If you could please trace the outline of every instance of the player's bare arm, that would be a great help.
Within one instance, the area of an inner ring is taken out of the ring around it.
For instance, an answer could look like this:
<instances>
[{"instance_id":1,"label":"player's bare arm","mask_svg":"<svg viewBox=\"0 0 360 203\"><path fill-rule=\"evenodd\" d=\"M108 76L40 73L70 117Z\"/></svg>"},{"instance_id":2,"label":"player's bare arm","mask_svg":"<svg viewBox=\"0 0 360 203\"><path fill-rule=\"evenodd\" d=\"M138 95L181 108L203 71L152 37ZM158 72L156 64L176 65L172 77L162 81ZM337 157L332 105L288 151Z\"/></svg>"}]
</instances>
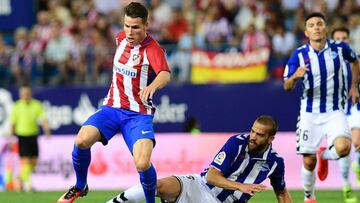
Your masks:
<instances>
[{"instance_id":1,"label":"player's bare arm","mask_svg":"<svg viewBox=\"0 0 360 203\"><path fill-rule=\"evenodd\" d=\"M221 188L229 190L238 190L242 192L246 193L252 196L253 196L255 192L259 192L265 189L266 187L265 185L259 184L245 184L233 181L226 179L220 171L212 167L210 167L208 172L207 175L207 181L208 183Z\"/></svg>"},{"instance_id":2,"label":"player's bare arm","mask_svg":"<svg viewBox=\"0 0 360 203\"><path fill-rule=\"evenodd\" d=\"M359 80L360 66L359 59L356 59L354 63L353 62L351 67L352 73L352 80L351 87L349 93L349 97L353 98L352 99L353 104L358 103L359 101L359 93L358 88Z\"/></svg>"},{"instance_id":3,"label":"player's bare arm","mask_svg":"<svg viewBox=\"0 0 360 203\"><path fill-rule=\"evenodd\" d=\"M286 188L283 190L274 190L275 193L278 201L278 203L292 203L292 200L290 195L287 189Z\"/></svg>"},{"instance_id":4,"label":"player's bare arm","mask_svg":"<svg viewBox=\"0 0 360 203\"><path fill-rule=\"evenodd\" d=\"M170 72L166 71L161 71L156 77L150 85L140 90L139 94L142 101L146 101L150 98L152 98L154 94L157 90L162 88L167 85L170 81Z\"/></svg>"},{"instance_id":5,"label":"player's bare arm","mask_svg":"<svg viewBox=\"0 0 360 203\"><path fill-rule=\"evenodd\" d=\"M296 84L297 79L302 78L303 78L306 73L309 69L308 69L307 65L303 65L305 66L300 66L293 75L284 82L284 90L286 91L290 91L294 89Z\"/></svg>"}]
</instances>

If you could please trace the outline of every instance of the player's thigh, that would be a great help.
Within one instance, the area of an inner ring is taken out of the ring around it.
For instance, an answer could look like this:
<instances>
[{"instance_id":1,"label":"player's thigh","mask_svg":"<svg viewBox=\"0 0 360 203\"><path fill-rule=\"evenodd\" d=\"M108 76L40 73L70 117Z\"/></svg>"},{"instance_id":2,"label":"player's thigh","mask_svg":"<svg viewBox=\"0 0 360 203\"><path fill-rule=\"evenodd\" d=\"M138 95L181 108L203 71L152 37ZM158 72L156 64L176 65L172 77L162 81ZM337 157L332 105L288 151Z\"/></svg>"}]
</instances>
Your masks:
<instances>
[{"instance_id":1,"label":"player's thigh","mask_svg":"<svg viewBox=\"0 0 360 203\"><path fill-rule=\"evenodd\" d=\"M351 133L347 119L345 114L343 111L337 110L339 111L335 111L327 113L326 117L327 121L323 123L323 131L325 132L327 140L328 145L330 146L334 144L335 140L339 140L342 139L343 138L351 140ZM339 138L341 138L340 139L336 139Z\"/></svg>"},{"instance_id":2,"label":"player's thigh","mask_svg":"<svg viewBox=\"0 0 360 203\"><path fill-rule=\"evenodd\" d=\"M320 125L316 122L314 122L318 119L317 117L318 115L310 113L301 113L297 126L296 134L297 138L297 145L296 147L297 153L302 154L316 154L316 152L324 136L324 132L322 132L321 125Z\"/></svg>"},{"instance_id":3,"label":"player's thigh","mask_svg":"<svg viewBox=\"0 0 360 203\"><path fill-rule=\"evenodd\" d=\"M151 139L147 139L143 138L136 141L133 147L133 156L135 164L138 169L145 169L149 167L150 165L150 161L153 148L153 142Z\"/></svg>"},{"instance_id":4,"label":"player's thigh","mask_svg":"<svg viewBox=\"0 0 360 203\"><path fill-rule=\"evenodd\" d=\"M119 131L121 122L118 118L118 114L120 113L119 109L111 107L105 106L101 106L98 110L85 121L77 136L80 143L84 142L84 145L92 145L97 141L101 141L105 146L111 138Z\"/></svg>"},{"instance_id":5,"label":"player's thigh","mask_svg":"<svg viewBox=\"0 0 360 203\"><path fill-rule=\"evenodd\" d=\"M131 153L133 153L133 149L134 145L138 140L143 139L148 139L152 141L152 147L156 146L155 145L155 138L153 126L153 116L151 115L146 115L136 112L123 109L121 111L124 118L122 123L121 130L124 139Z\"/></svg>"},{"instance_id":6,"label":"player's thigh","mask_svg":"<svg viewBox=\"0 0 360 203\"><path fill-rule=\"evenodd\" d=\"M210 193L210 191L205 184L205 183L202 182L201 177L199 174L192 174L190 175L176 175L175 177L179 180L181 187L181 191L178 197L176 202L179 203L205 203L203 202L210 203L217 203L220 201L217 201L215 197Z\"/></svg>"},{"instance_id":7,"label":"player's thigh","mask_svg":"<svg viewBox=\"0 0 360 203\"><path fill-rule=\"evenodd\" d=\"M163 178L158 180L157 183L157 196L170 202L174 202L177 198L179 195L181 191L181 185L179 180L175 176L171 176L169 177Z\"/></svg>"}]
</instances>

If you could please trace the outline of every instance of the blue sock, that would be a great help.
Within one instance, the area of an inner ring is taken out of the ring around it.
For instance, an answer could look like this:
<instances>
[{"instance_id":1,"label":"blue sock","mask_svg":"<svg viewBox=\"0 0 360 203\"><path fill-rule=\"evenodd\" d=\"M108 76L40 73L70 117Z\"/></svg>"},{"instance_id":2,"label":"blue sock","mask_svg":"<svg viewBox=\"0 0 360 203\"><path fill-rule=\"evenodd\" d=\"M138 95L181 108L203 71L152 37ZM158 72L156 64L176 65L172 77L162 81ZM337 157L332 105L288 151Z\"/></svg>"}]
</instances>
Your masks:
<instances>
[{"instance_id":1,"label":"blue sock","mask_svg":"<svg viewBox=\"0 0 360 203\"><path fill-rule=\"evenodd\" d=\"M88 168L90 164L91 160L91 153L90 148L84 149L79 149L75 144L73 150L72 155L73 165L76 175L76 188L81 189L82 189L86 186L87 182L87 178Z\"/></svg>"},{"instance_id":2,"label":"blue sock","mask_svg":"<svg viewBox=\"0 0 360 203\"><path fill-rule=\"evenodd\" d=\"M140 180L144 193L145 193L146 203L155 203L155 197L156 187L157 177L155 169L152 164L150 167L150 168L144 171L138 171L138 172L140 176Z\"/></svg>"}]
</instances>

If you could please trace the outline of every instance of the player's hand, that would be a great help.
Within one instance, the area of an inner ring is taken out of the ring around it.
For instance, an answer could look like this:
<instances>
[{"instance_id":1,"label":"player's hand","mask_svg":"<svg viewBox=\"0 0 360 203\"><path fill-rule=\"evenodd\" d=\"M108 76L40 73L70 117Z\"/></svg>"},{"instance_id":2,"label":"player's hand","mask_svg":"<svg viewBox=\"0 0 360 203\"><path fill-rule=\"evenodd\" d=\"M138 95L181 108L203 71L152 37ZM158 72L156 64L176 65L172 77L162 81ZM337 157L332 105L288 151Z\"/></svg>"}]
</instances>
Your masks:
<instances>
[{"instance_id":1,"label":"player's hand","mask_svg":"<svg viewBox=\"0 0 360 203\"><path fill-rule=\"evenodd\" d=\"M303 78L307 71L309 71L308 65L309 66L308 64L303 66L298 67L298 68L294 74L295 78Z\"/></svg>"},{"instance_id":2,"label":"player's hand","mask_svg":"<svg viewBox=\"0 0 360 203\"><path fill-rule=\"evenodd\" d=\"M265 189L266 187L265 185L261 184L239 184L238 190L244 193L246 193L252 196L257 192L259 192Z\"/></svg>"},{"instance_id":3,"label":"player's hand","mask_svg":"<svg viewBox=\"0 0 360 203\"><path fill-rule=\"evenodd\" d=\"M151 100L156 90L155 88L154 88L150 85L146 87L141 90L140 89L139 95L141 100L147 102L150 97Z\"/></svg>"}]
</instances>

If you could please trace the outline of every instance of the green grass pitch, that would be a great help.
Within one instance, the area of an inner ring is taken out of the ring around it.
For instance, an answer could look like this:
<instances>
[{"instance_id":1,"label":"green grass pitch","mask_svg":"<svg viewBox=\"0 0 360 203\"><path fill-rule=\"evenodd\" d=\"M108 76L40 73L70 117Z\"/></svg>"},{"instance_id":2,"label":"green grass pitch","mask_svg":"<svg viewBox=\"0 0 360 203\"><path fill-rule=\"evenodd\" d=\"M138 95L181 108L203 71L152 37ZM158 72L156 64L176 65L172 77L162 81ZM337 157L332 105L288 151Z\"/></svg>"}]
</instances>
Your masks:
<instances>
[{"instance_id":1,"label":"green grass pitch","mask_svg":"<svg viewBox=\"0 0 360 203\"><path fill-rule=\"evenodd\" d=\"M56 203L56 201L62 194L61 190L56 192L33 192L29 193L19 192L0 192L0 202L3 203ZM88 195L83 198L79 198L75 203L104 203L112 197L113 197L119 193L118 191L90 191ZM343 203L342 195L342 191L338 190L318 190L316 193L318 203ZM269 190L267 190L256 194L248 203L277 203L276 198L273 192ZM303 192L299 190L291 190L290 193L295 203L303 203ZM360 198L360 191L354 191L359 200ZM160 203L160 199L156 202Z\"/></svg>"}]
</instances>

